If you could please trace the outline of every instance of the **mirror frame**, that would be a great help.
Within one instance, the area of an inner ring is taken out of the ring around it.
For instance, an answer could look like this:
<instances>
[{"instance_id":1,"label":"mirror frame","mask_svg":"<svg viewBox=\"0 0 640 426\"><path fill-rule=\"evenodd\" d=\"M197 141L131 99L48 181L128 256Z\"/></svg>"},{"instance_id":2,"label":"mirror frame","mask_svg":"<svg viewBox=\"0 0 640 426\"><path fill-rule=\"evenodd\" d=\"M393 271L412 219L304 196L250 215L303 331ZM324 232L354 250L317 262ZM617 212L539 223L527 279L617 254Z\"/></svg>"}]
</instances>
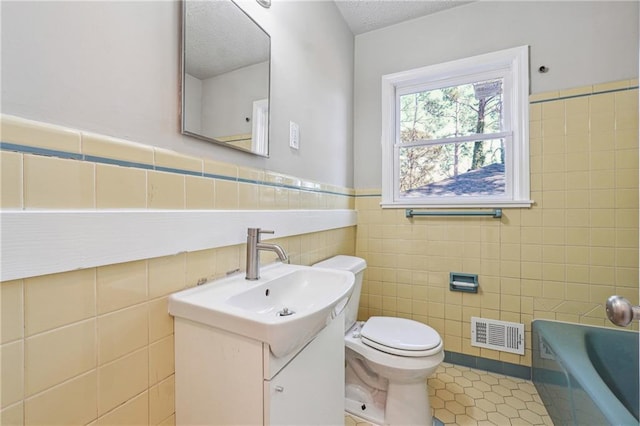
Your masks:
<instances>
[{"instance_id":1,"label":"mirror frame","mask_svg":"<svg viewBox=\"0 0 640 426\"><path fill-rule=\"evenodd\" d=\"M185 79L186 69L185 65L186 57L186 4L188 0L182 0L181 15L180 67L180 122L181 134L216 144L228 148L262 157L269 158L270 147L271 121L271 59L272 55L271 42L271 35L259 24L242 8L233 0L228 0L268 37L269 41L268 66L267 106L266 110L267 114L266 120L262 109L261 121L266 121L267 128L266 135L266 152L264 153L255 151L232 145L220 140L190 131L185 128L185 98L186 94L185 85L186 77ZM252 123L252 141L256 136L255 131L255 123ZM254 113L256 109L255 103L262 100L256 100L254 103Z\"/></svg>"}]
</instances>

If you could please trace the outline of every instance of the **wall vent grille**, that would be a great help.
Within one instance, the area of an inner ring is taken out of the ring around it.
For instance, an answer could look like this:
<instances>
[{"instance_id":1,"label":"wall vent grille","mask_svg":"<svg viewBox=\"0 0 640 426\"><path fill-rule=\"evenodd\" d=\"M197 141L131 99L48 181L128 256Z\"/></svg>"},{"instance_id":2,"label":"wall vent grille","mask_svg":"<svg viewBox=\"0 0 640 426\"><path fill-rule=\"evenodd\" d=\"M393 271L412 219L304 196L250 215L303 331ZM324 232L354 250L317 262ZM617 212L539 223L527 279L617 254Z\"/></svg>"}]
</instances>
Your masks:
<instances>
[{"instance_id":1,"label":"wall vent grille","mask_svg":"<svg viewBox=\"0 0 640 426\"><path fill-rule=\"evenodd\" d=\"M471 345L481 347L523 355L525 350L524 339L524 324L500 321L475 317L471 317Z\"/></svg>"}]
</instances>

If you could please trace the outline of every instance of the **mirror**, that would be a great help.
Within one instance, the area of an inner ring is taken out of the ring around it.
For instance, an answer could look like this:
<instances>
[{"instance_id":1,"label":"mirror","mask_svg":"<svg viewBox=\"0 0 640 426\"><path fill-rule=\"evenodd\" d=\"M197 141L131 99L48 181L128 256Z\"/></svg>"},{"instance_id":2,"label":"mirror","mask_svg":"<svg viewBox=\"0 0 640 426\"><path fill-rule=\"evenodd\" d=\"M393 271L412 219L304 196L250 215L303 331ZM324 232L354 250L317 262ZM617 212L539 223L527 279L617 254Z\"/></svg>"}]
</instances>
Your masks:
<instances>
[{"instance_id":1,"label":"mirror","mask_svg":"<svg viewBox=\"0 0 640 426\"><path fill-rule=\"evenodd\" d=\"M230 0L199 1L193 0L183 0L182 57L182 133L232 148L268 157L269 118L270 58L270 36L238 6Z\"/></svg>"}]
</instances>

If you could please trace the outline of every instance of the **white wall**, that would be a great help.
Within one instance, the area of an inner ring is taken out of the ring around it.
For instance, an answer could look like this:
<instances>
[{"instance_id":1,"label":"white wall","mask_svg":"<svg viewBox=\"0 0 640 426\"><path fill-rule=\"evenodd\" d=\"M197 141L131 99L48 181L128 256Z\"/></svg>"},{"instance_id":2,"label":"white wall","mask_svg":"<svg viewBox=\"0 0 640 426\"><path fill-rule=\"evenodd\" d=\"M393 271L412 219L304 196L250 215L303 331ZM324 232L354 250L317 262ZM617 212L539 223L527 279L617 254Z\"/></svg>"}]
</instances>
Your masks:
<instances>
[{"instance_id":1,"label":"white wall","mask_svg":"<svg viewBox=\"0 0 640 426\"><path fill-rule=\"evenodd\" d=\"M185 73L184 92L185 90L184 103L184 117L183 117L185 129L191 132L198 134L202 133L202 92L203 82L197 78Z\"/></svg>"},{"instance_id":2,"label":"white wall","mask_svg":"<svg viewBox=\"0 0 640 426\"><path fill-rule=\"evenodd\" d=\"M61 2L43 1L1 2L2 77L1 111L8 114L67 126L170 149L192 155L280 172L336 185L352 186L353 37L333 2L318 1L300 2L274 1L270 9L263 9L253 0L244 0L239 3L271 35L272 47L271 157L267 159L228 149L180 134L179 105L180 80L179 75L180 1L75 1ZM300 151L293 151L288 147L289 119L300 124Z\"/></svg>"},{"instance_id":3,"label":"white wall","mask_svg":"<svg viewBox=\"0 0 640 426\"><path fill-rule=\"evenodd\" d=\"M531 93L538 93L638 77L638 2L595 1L591 2L559 1L555 2L521 1L481 1L357 36L355 51L355 122L354 126L355 156L354 182L356 188L381 188L381 150L380 146L381 120L381 76L387 74L521 45L530 45ZM536 71L542 64L551 70L544 75Z\"/></svg>"},{"instance_id":4,"label":"white wall","mask_svg":"<svg viewBox=\"0 0 640 426\"><path fill-rule=\"evenodd\" d=\"M252 121L246 122L245 117L252 117L254 101L267 98L269 83L269 62L264 62L245 67L204 80L202 87L202 134L212 137L228 136L248 133L252 133Z\"/></svg>"}]
</instances>

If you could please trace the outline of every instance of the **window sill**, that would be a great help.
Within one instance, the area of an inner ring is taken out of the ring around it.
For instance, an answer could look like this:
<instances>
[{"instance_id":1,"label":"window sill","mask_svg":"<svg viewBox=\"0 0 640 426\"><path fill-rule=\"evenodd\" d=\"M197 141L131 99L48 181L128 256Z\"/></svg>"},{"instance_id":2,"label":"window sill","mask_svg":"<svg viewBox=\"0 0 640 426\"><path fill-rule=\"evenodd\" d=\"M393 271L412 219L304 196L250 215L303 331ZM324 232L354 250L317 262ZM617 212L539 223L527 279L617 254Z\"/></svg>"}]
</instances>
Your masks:
<instances>
[{"instance_id":1,"label":"window sill","mask_svg":"<svg viewBox=\"0 0 640 426\"><path fill-rule=\"evenodd\" d=\"M489 201L485 202L443 203L438 203L428 204L423 201L414 203L402 202L395 203L385 202L380 203L381 208L386 209L403 209L410 208L433 209L455 209L478 208L530 208L534 202L533 200L526 200L506 201L502 200L493 202Z\"/></svg>"}]
</instances>

